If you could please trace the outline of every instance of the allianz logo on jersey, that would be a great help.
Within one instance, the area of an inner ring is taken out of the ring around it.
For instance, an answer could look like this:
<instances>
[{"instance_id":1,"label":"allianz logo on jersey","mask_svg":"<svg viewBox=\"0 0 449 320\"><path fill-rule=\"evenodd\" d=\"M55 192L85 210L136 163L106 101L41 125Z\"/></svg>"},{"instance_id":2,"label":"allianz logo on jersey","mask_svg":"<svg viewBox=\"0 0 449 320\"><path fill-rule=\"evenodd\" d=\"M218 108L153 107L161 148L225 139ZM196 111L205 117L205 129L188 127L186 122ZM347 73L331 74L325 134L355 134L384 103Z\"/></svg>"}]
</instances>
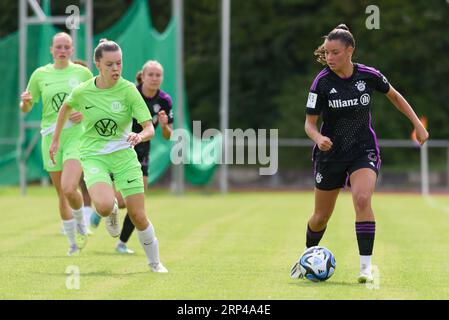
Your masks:
<instances>
[{"instance_id":1,"label":"allianz logo on jersey","mask_svg":"<svg viewBox=\"0 0 449 320\"><path fill-rule=\"evenodd\" d=\"M329 107L334 108L342 108L361 105L365 106L369 104L370 102L370 95L368 94L364 94L359 98L344 100L339 99L329 100Z\"/></svg>"}]
</instances>

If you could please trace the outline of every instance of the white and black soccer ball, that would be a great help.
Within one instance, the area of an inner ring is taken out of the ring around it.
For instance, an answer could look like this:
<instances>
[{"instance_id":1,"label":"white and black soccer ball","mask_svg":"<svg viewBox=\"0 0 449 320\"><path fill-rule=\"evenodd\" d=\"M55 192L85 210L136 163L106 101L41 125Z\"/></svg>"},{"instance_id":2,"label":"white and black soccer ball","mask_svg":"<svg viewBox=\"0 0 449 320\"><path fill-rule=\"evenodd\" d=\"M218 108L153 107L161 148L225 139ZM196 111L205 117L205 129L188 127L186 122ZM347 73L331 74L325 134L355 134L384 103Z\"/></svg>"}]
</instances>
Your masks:
<instances>
[{"instance_id":1,"label":"white and black soccer ball","mask_svg":"<svg viewBox=\"0 0 449 320\"><path fill-rule=\"evenodd\" d=\"M331 277L334 273L336 268L336 261L331 251L324 247L320 246L315 246L309 248L303 253L299 259L298 264L299 270L302 276L314 282L325 281Z\"/></svg>"}]
</instances>

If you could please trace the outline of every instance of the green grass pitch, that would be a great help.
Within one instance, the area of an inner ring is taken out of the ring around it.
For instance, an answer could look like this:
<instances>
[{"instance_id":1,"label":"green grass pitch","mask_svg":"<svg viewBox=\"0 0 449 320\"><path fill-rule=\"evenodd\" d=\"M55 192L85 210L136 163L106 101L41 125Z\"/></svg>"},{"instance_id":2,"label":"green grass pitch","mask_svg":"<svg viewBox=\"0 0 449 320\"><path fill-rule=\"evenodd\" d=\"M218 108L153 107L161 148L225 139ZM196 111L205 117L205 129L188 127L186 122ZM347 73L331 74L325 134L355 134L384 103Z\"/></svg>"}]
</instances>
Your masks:
<instances>
[{"instance_id":1,"label":"green grass pitch","mask_svg":"<svg viewBox=\"0 0 449 320\"><path fill-rule=\"evenodd\" d=\"M160 245L161 259L170 272L166 274L154 274L149 271L144 254L134 233L128 245L137 252L134 256L121 256L114 252L115 240L108 235L102 222L79 257L69 257L65 255L68 245L66 238L60 234L61 223L57 213L57 198L52 188L30 188L28 197L21 197L17 188L0 188L1 217L0 230L0 299L296 299L449 299L449 198L435 195L430 201L417 195L375 194L373 204L377 219L377 229L373 261L378 271L376 284L369 286L356 283L359 265L358 251L354 229L354 212L350 195L342 192L321 244L329 248L336 256L337 266L334 277L323 283L289 279L290 268L304 248L306 222L313 208L313 193L290 192L232 193L228 195L190 193L183 197L177 197L161 192L150 192L146 198L147 213L155 226ZM79 289L68 289L66 285L73 276L65 273L71 265L79 269Z\"/></svg>"}]
</instances>

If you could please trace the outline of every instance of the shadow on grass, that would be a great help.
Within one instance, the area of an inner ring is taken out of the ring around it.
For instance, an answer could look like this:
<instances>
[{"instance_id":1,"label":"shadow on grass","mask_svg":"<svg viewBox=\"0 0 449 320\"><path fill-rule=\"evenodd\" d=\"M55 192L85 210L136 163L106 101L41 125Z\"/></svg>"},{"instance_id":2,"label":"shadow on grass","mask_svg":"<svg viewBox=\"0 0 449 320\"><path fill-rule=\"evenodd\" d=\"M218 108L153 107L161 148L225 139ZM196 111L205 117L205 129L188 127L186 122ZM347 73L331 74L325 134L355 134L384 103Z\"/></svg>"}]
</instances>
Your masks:
<instances>
[{"instance_id":1,"label":"shadow on grass","mask_svg":"<svg viewBox=\"0 0 449 320\"><path fill-rule=\"evenodd\" d=\"M137 257L140 259L142 259L142 255L138 254L139 253L129 254L123 254L115 252L114 250L110 250L104 251L94 250L96 251L86 251L85 253L90 255L91 254L95 255L96 256L109 256L124 257L128 257L132 258L133 257ZM83 254L82 252L81 256Z\"/></svg>"},{"instance_id":2,"label":"shadow on grass","mask_svg":"<svg viewBox=\"0 0 449 320\"><path fill-rule=\"evenodd\" d=\"M328 288L345 286L348 287L361 287L364 285L356 282L332 281L316 282L314 282L307 280L300 280L296 282L289 282L289 285L293 285L306 288L307 287L324 287Z\"/></svg>"},{"instance_id":3,"label":"shadow on grass","mask_svg":"<svg viewBox=\"0 0 449 320\"><path fill-rule=\"evenodd\" d=\"M91 259L94 255L99 257L104 256L110 257L114 256L120 258L136 258L143 259L143 255L137 253L131 254L121 254L114 251L92 251L86 250L81 252L79 256L67 256L63 251L61 254L51 255L38 255L32 254L28 255L0 254L0 258L10 258L33 259L71 259L76 260L84 257Z\"/></svg>"},{"instance_id":4,"label":"shadow on grass","mask_svg":"<svg viewBox=\"0 0 449 320\"><path fill-rule=\"evenodd\" d=\"M11 258L30 259L69 259L78 258L76 257L70 257L66 255L0 255L0 259L5 258Z\"/></svg>"},{"instance_id":5,"label":"shadow on grass","mask_svg":"<svg viewBox=\"0 0 449 320\"><path fill-rule=\"evenodd\" d=\"M99 271L87 272L80 272L79 276L82 277L120 277L136 275L149 274L153 274L148 270L149 271L131 272L121 272L123 273L112 272L109 270L97 270ZM67 278L68 274L63 272L37 272L36 274L51 276L55 276Z\"/></svg>"}]
</instances>

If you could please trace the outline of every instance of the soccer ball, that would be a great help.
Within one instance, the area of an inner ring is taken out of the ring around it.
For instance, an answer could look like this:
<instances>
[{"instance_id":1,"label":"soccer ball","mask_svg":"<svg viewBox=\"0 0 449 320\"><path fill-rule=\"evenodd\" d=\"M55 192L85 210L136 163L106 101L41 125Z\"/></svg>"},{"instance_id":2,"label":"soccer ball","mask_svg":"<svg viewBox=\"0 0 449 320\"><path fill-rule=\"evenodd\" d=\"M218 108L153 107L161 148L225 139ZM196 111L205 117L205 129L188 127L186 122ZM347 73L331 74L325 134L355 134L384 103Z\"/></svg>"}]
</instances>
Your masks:
<instances>
[{"instance_id":1,"label":"soccer ball","mask_svg":"<svg viewBox=\"0 0 449 320\"><path fill-rule=\"evenodd\" d=\"M325 281L331 277L334 273L336 266L336 261L331 251L324 247L320 246L315 246L307 249L300 257L297 265L302 276L314 282Z\"/></svg>"}]
</instances>

